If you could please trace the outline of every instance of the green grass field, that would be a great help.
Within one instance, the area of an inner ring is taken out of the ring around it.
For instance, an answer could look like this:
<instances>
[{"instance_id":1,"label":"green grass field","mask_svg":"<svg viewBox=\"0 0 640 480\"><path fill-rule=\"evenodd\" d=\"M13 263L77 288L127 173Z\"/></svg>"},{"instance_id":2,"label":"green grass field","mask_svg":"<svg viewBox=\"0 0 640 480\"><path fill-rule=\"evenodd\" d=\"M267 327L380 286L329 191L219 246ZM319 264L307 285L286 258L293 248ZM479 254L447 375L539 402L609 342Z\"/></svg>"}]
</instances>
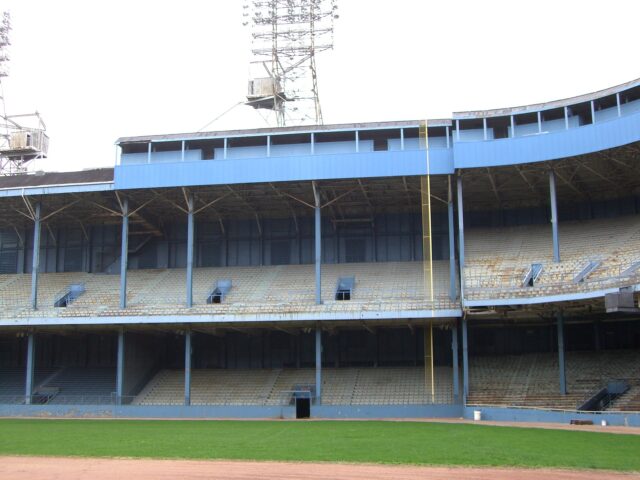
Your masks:
<instances>
[{"instance_id":1,"label":"green grass field","mask_svg":"<svg viewBox=\"0 0 640 480\"><path fill-rule=\"evenodd\" d=\"M626 471L640 471L640 436L569 431L485 426L480 425L407 422L379 422L326 421L306 422L262 421L176 421L0 419L0 455L19 455L220 459L294 461L360 462L395 464L548 467L602 469Z\"/></svg>"}]
</instances>

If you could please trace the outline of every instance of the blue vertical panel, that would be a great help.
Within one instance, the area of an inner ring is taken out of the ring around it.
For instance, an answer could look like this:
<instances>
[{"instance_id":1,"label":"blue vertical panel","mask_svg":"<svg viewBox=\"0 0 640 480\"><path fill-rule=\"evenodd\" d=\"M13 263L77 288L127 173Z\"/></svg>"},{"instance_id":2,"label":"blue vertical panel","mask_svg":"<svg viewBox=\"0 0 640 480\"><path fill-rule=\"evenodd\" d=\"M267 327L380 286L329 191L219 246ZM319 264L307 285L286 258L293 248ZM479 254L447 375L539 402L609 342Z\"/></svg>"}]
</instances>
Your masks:
<instances>
[{"instance_id":1,"label":"blue vertical panel","mask_svg":"<svg viewBox=\"0 0 640 480\"><path fill-rule=\"evenodd\" d=\"M185 372L184 374L185 378L184 389L184 405L188 407L191 403L191 355L192 351L191 340L192 340L191 336L192 334L190 329L185 330L185 364L184 368Z\"/></svg>"},{"instance_id":2,"label":"blue vertical panel","mask_svg":"<svg viewBox=\"0 0 640 480\"><path fill-rule=\"evenodd\" d=\"M186 281L186 306L191 309L193 302L193 296L192 292L193 284L193 270L194 248L194 199L192 193L188 198L187 247Z\"/></svg>"},{"instance_id":3,"label":"blue vertical panel","mask_svg":"<svg viewBox=\"0 0 640 480\"><path fill-rule=\"evenodd\" d=\"M461 302L464 302L464 268L465 264L464 225L463 191L462 178L458 175L457 182L457 190L458 212L459 245L459 254L460 286L460 298Z\"/></svg>"},{"instance_id":4,"label":"blue vertical panel","mask_svg":"<svg viewBox=\"0 0 640 480\"><path fill-rule=\"evenodd\" d=\"M315 209L315 296L316 304L322 304L321 279L321 259L322 251L321 242L322 244L321 235L321 209L318 203Z\"/></svg>"},{"instance_id":5,"label":"blue vertical panel","mask_svg":"<svg viewBox=\"0 0 640 480\"><path fill-rule=\"evenodd\" d=\"M451 331L452 337L452 353L453 375L453 389L454 401L457 401L459 396L459 382L458 345L458 338L457 319L456 322L452 327Z\"/></svg>"},{"instance_id":6,"label":"blue vertical panel","mask_svg":"<svg viewBox=\"0 0 640 480\"><path fill-rule=\"evenodd\" d=\"M549 175L550 193L551 213L552 234L553 246L553 250L554 262L560 262L560 250L559 246L558 223L557 200L556 189L555 174L553 170L549 170Z\"/></svg>"},{"instance_id":7,"label":"blue vertical panel","mask_svg":"<svg viewBox=\"0 0 640 480\"><path fill-rule=\"evenodd\" d=\"M557 322L558 355L559 377L559 388L560 394L564 395L567 393L566 382L565 357L564 336L564 320L562 312L559 312L556 314Z\"/></svg>"},{"instance_id":8,"label":"blue vertical panel","mask_svg":"<svg viewBox=\"0 0 640 480\"><path fill-rule=\"evenodd\" d=\"M122 216L122 227L121 250L120 285L120 308L122 309L126 308L127 302L126 296L127 292L127 279L128 257L128 242L129 220L129 210L128 199L124 198L122 208L123 209Z\"/></svg>"},{"instance_id":9,"label":"blue vertical panel","mask_svg":"<svg viewBox=\"0 0 640 480\"><path fill-rule=\"evenodd\" d=\"M31 404L31 402L33 391L33 384L35 364L35 339L33 333L29 333L28 336L27 355L26 370L25 393L25 404Z\"/></svg>"},{"instance_id":10,"label":"blue vertical panel","mask_svg":"<svg viewBox=\"0 0 640 480\"><path fill-rule=\"evenodd\" d=\"M38 289L38 279L40 259L41 222L40 220L41 214L41 205L38 201L35 206L34 231L33 249L32 272L31 299L31 305L34 310L37 309Z\"/></svg>"},{"instance_id":11,"label":"blue vertical panel","mask_svg":"<svg viewBox=\"0 0 640 480\"><path fill-rule=\"evenodd\" d=\"M464 317L462 320L462 330L463 352L463 403L466 404L469 392L469 374L468 351L468 340L467 325L467 321Z\"/></svg>"},{"instance_id":12,"label":"blue vertical panel","mask_svg":"<svg viewBox=\"0 0 640 480\"><path fill-rule=\"evenodd\" d=\"M316 326L315 337L315 374L316 396L316 403L318 406L321 402L322 382L322 333L320 328Z\"/></svg>"},{"instance_id":13,"label":"blue vertical panel","mask_svg":"<svg viewBox=\"0 0 640 480\"><path fill-rule=\"evenodd\" d=\"M447 204L448 212L448 244L450 268L450 284L449 295L451 300L455 301L457 295L456 288L456 276L455 253L455 236L454 213L453 196L452 191L451 178L449 175L448 192L448 206Z\"/></svg>"},{"instance_id":14,"label":"blue vertical panel","mask_svg":"<svg viewBox=\"0 0 640 480\"><path fill-rule=\"evenodd\" d=\"M122 327L118 332L117 351L117 360L116 383L116 402L118 405L122 404L123 389L124 375L124 331Z\"/></svg>"}]
</instances>

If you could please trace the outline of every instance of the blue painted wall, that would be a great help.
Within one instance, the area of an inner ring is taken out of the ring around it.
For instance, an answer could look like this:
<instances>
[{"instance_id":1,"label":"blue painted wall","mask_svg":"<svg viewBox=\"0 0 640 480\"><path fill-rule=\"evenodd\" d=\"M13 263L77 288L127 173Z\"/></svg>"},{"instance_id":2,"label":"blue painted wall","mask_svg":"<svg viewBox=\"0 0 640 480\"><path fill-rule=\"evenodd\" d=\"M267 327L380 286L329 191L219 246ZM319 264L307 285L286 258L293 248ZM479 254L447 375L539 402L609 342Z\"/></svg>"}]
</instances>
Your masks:
<instances>
[{"instance_id":1,"label":"blue painted wall","mask_svg":"<svg viewBox=\"0 0 640 480\"><path fill-rule=\"evenodd\" d=\"M120 165L115 168L115 188L120 189L228 184L317 180L343 178L363 178L422 175L426 174L426 150L413 150L411 151L395 151L365 152L346 154L321 154L301 156L219 160L135 165ZM430 151L431 170L432 174L446 174L453 173L453 158L451 149L433 147ZM181 152L176 152L177 161Z\"/></svg>"},{"instance_id":2,"label":"blue painted wall","mask_svg":"<svg viewBox=\"0 0 640 480\"><path fill-rule=\"evenodd\" d=\"M495 407L485 408L464 407L460 405L411 405L389 406L312 406L311 417L324 419L341 418L458 418L473 419L473 410L481 410L483 421L537 422L569 424L572 419L591 420L598 426L605 419L610 426L640 427L640 413L616 413L610 412L594 413L502 408ZM266 419L295 418L295 410L293 406L188 406L101 406L81 405L57 406L35 405L0 405L0 416L23 417L58 417L75 418L92 417L115 418L245 418Z\"/></svg>"},{"instance_id":3,"label":"blue painted wall","mask_svg":"<svg viewBox=\"0 0 640 480\"><path fill-rule=\"evenodd\" d=\"M600 425L603 419L610 425L617 426L627 426L640 427L640 414L629 412L577 412L511 408L489 407L464 407L464 418L469 419L473 419L475 409L479 410L482 416L482 420L487 421L526 422L531 422L560 423L569 424L571 420L590 420L596 425Z\"/></svg>"},{"instance_id":4,"label":"blue painted wall","mask_svg":"<svg viewBox=\"0 0 640 480\"><path fill-rule=\"evenodd\" d=\"M634 142L640 141L640 112L577 128L515 138L472 142L455 142L453 150L455 169L493 166L501 166L551 160L591 153L612 148ZM517 126L517 130L524 126Z\"/></svg>"},{"instance_id":5,"label":"blue painted wall","mask_svg":"<svg viewBox=\"0 0 640 480\"><path fill-rule=\"evenodd\" d=\"M227 159L219 159L222 153L216 149L215 160L197 161L197 155L182 163L180 151L155 153L151 164L133 163L146 158L144 153L123 155L122 164L115 169L115 189L122 189L250 183L319 180L346 178L366 178L422 175L426 173L426 151L417 149L400 151L398 141L389 141L389 150L374 152L370 141L360 141L360 152L355 153L355 142L317 143L315 155L302 153L310 145L273 145L270 158L266 156L266 146L230 148ZM608 109L596 112L596 123L578 127L572 124L568 130L563 129L564 120L543 121L542 133L538 135L538 124L517 125L517 137L493 140L493 129L488 129L488 140L483 140L483 130L461 130L460 141L453 142L453 148L446 148L445 139L430 148L431 174L452 174L455 169L510 165L551 160L596 152L640 141L640 111L632 110L617 118L617 109ZM417 139L406 139L405 148L417 148Z\"/></svg>"}]
</instances>

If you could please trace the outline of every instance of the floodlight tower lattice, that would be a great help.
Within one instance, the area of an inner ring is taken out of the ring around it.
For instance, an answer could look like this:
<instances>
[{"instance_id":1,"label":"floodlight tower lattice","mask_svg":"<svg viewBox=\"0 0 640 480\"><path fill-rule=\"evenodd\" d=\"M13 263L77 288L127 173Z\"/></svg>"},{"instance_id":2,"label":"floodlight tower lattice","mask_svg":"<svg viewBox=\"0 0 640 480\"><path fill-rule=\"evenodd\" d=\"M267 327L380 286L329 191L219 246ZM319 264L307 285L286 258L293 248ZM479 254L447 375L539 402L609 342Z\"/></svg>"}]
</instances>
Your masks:
<instances>
[{"instance_id":1,"label":"floodlight tower lattice","mask_svg":"<svg viewBox=\"0 0 640 480\"><path fill-rule=\"evenodd\" d=\"M4 11L0 19L0 175L11 175L26 172L29 161L41 158L46 158L48 149L48 137L46 133L46 127L39 113L14 115L7 115L4 88L2 80L8 76L10 36L11 27L11 18L9 12Z\"/></svg>"},{"instance_id":2,"label":"floodlight tower lattice","mask_svg":"<svg viewBox=\"0 0 640 480\"><path fill-rule=\"evenodd\" d=\"M251 49L250 74L246 104L255 108L271 111L275 116L277 126L284 126L288 124L323 123L318 90L316 54L333 48L334 20L338 18L337 9L337 0L253 0L243 5L244 26L251 26L252 45Z\"/></svg>"}]
</instances>

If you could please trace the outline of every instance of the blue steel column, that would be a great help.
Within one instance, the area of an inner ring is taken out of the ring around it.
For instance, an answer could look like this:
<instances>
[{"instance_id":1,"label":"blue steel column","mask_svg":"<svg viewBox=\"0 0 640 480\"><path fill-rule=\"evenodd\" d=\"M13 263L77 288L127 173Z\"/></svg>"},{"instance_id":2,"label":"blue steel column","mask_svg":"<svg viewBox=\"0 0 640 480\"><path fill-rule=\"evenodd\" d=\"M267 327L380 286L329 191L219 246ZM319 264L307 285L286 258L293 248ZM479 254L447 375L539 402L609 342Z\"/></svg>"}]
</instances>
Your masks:
<instances>
[{"instance_id":1,"label":"blue steel column","mask_svg":"<svg viewBox=\"0 0 640 480\"><path fill-rule=\"evenodd\" d=\"M313 188L315 203L315 300L318 305L322 303L321 280L321 208L319 195L314 182L313 184Z\"/></svg>"},{"instance_id":2,"label":"blue steel column","mask_svg":"<svg viewBox=\"0 0 640 480\"><path fill-rule=\"evenodd\" d=\"M560 387L560 394L564 395L567 393L566 382L565 363L564 340L564 320L562 312L556 312L557 324L558 352L559 377Z\"/></svg>"},{"instance_id":3,"label":"blue steel column","mask_svg":"<svg viewBox=\"0 0 640 480\"><path fill-rule=\"evenodd\" d=\"M41 217L41 205L38 201L35 206L34 231L32 264L32 274L31 297L31 305L34 310L37 309L38 287L39 261L40 257Z\"/></svg>"},{"instance_id":4,"label":"blue steel column","mask_svg":"<svg viewBox=\"0 0 640 480\"><path fill-rule=\"evenodd\" d=\"M128 242L129 220L129 210L128 199L124 198L122 206L122 230L121 249L120 282L120 308L125 309L127 305L127 300L126 296L127 292L127 279L128 257Z\"/></svg>"},{"instance_id":5,"label":"blue steel column","mask_svg":"<svg viewBox=\"0 0 640 480\"><path fill-rule=\"evenodd\" d=\"M184 402L185 406L190 406L191 390L191 332L190 328L185 331L185 369Z\"/></svg>"},{"instance_id":6,"label":"blue steel column","mask_svg":"<svg viewBox=\"0 0 640 480\"><path fill-rule=\"evenodd\" d=\"M459 244L459 261L460 283L460 298L462 304L464 301L464 275L465 257L464 234L464 224L463 201L462 178L458 175L457 182L457 192L458 214Z\"/></svg>"},{"instance_id":7,"label":"blue steel column","mask_svg":"<svg viewBox=\"0 0 640 480\"><path fill-rule=\"evenodd\" d=\"M187 260L186 283L186 304L188 308L191 308L193 304L193 296L192 292L193 284L193 268L194 246L194 200L193 195L188 195L188 221L187 244Z\"/></svg>"},{"instance_id":8,"label":"blue steel column","mask_svg":"<svg viewBox=\"0 0 640 480\"><path fill-rule=\"evenodd\" d=\"M452 352L453 374L453 390L454 400L457 401L459 397L459 378L458 345L458 338L457 319L456 322L452 327Z\"/></svg>"},{"instance_id":9,"label":"blue steel column","mask_svg":"<svg viewBox=\"0 0 640 480\"><path fill-rule=\"evenodd\" d=\"M467 323L467 320L463 318L462 321L462 330L463 352L463 403L466 404L469 392L469 376L468 353Z\"/></svg>"},{"instance_id":10,"label":"blue steel column","mask_svg":"<svg viewBox=\"0 0 640 480\"><path fill-rule=\"evenodd\" d=\"M31 404L31 402L33 391L33 384L35 364L34 359L35 361L35 339L33 333L28 333L27 360L26 370L25 393L25 404Z\"/></svg>"},{"instance_id":11,"label":"blue steel column","mask_svg":"<svg viewBox=\"0 0 640 480\"><path fill-rule=\"evenodd\" d=\"M448 178L448 224L449 246L450 277L450 299L455 302L456 296L456 276L455 253L455 238L454 215L453 197L451 181L450 175Z\"/></svg>"},{"instance_id":12,"label":"blue steel column","mask_svg":"<svg viewBox=\"0 0 640 480\"><path fill-rule=\"evenodd\" d=\"M117 360L116 383L116 404L121 406L122 402L123 391L124 373L124 329L120 328L118 331L117 350Z\"/></svg>"},{"instance_id":13,"label":"blue steel column","mask_svg":"<svg viewBox=\"0 0 640 480\"><path fill-rule=\"evenodd\" d=\"M322 377L322 333L320 328L316 326L315 339L315 368L316 402L317 406L321 403Z\"/></svg>"},{"instance_id":14,"label":"blue steel column","mask_svg":"<svg viewBox=\"0 0 640 480\"><path fill-rule=\"evenodd\" d=\"M558 230L557 200L556 193L556 189L555 174L553 170L549 170L549 175L550 195L551 209L551 218L553 242L553 248L554 262L560 262L560 254Z\"/></svg>"}]
</instances>

